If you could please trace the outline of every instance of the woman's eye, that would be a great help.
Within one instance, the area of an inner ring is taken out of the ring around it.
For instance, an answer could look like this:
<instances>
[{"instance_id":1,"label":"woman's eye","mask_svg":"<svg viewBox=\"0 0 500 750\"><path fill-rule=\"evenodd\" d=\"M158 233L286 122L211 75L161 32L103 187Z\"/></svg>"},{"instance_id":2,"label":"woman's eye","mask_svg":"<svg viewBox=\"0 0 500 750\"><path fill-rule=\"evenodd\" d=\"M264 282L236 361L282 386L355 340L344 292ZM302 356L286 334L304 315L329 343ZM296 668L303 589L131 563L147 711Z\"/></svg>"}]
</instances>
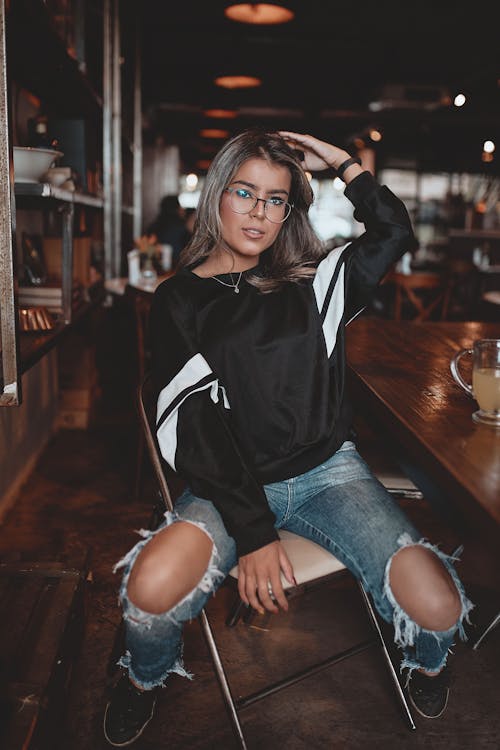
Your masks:
<instances>
[{"instance_id":1,"label":"woman's eye","mask_svg":"<svg viewBox=\"0 0 500 750\"><path fill-rule=\"evenodd\" d=\"M275 206L281 206L283 205L285 201L282 199L277 197L273 197L273 198L268 199L268 203Z\"/></svg>"},{"instance_id":2,"label":"woman's eye","mask_svg":"<svg viewBox=\"0 0 500 750\"><path fill-rule=\"evenodd\" d=\"M253 198L253 197L252 193L247 190L241 188L236 190L236 195L240 198L249 199Z\"/></svg>"}]
</instances>

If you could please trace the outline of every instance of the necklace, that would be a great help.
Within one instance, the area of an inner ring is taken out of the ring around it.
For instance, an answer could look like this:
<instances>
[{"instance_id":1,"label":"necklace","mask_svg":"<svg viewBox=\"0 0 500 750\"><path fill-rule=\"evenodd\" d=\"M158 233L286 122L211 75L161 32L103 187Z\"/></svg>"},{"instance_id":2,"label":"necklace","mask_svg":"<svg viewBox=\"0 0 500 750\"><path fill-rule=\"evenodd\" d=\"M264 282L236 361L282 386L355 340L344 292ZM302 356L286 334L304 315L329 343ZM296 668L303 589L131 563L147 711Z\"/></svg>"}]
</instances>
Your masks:
<instances>
[{"instance_id":1,"label":"necklace","mask_svg":"<svg viewBox=\"0 0 500 750\"><path fill-rule=\"evenodd\" d=\"M240 290L239 289L239 285L241 281L243 271L240 271L236 283L234 283L233 277L232 273L229 273L230 278L232 283L230 284L219 279L215 276L209 277L215 280L222 285L233 289L234 293L238 294Z\"/></svg>"}]
</instances>

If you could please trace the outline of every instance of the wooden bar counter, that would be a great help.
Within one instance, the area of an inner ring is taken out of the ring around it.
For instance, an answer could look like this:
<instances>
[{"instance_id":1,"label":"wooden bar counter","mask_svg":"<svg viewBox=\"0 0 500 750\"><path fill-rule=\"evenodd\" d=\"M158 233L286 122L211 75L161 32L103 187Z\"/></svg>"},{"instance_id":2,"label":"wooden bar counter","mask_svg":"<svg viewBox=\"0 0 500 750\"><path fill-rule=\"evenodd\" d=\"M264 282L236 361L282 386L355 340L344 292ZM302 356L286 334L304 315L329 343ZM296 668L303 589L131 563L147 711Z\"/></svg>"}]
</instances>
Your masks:
<instances>
[{"instance_id":1,"label":"wooden bar counter","mask_svg":"<svg viewBox=\"0 0 500 750\"><path fill-rule=\"evenodd\" d=\"M480 322L419 323L368 318L359 318L348 327L346 336L348 367L348 382L355 409L366 416L380 438L395 444L407 460L432 481L466 520L496 533L500 530L500 430L474 423L471 416L478 406L453 380L449 367L450 359L457 350L471 347L474 340L481 338L500 338L500 325Z\"/></svg>"}]
</instances>

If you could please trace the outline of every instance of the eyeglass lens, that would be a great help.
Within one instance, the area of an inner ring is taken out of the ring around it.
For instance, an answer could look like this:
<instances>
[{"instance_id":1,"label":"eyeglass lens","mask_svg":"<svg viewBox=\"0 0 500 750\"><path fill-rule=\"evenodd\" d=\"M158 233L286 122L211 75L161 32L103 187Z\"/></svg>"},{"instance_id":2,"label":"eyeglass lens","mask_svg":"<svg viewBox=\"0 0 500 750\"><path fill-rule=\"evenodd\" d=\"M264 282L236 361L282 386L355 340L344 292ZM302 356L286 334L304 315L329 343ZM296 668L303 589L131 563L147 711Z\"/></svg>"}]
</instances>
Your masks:
<instances>
[{"instance_id":1,"label":"eyeglass lens","mask_svg":"<svg viewBox=\"0 0 500 750\"><path fill-rule=\"evenodd\" d=\"M258 198L247 190L233 189L229 188L228 190L230 197L231 207L235 212L245 214L253 210L260 200L263 202L266 217L272 222L277 223L281 223L287 219L291 211L291 205L279 198L261 199Z\"/></svg>"}]
</instances>

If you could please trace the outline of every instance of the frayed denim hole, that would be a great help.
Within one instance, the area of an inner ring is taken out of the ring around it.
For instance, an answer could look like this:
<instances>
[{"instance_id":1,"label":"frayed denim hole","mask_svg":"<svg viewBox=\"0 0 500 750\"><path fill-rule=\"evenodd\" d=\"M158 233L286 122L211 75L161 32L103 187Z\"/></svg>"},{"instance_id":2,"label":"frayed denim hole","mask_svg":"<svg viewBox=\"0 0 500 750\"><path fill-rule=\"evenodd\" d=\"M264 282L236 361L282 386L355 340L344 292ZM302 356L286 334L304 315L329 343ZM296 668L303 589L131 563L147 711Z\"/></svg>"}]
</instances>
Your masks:
<instances>
[{"instance_id":1,"label":"frayed denim hole","mask_svg":"<svg viewBox=\"0 0 500 750\"><path fill-rule=\"evenodd\" d=\"M145 680L140 678L135 672L131 663L131 653L128 651L118 660L117 665L127 670L130 677L136 685L145 690L150 690L157 687L165 687L166 681L169 675L175 673L190 680L194 679L194 675L185 669L183 661L183 644L180 643L179 653L173 665L166 669L158 679L154 680Z\"/></svg>"},{"instance_id":2,"label":"frayed denim hole","mask_svg":"<svg viewBox=\"0 0 500 750\"><path fill-rule=\"evenodd\" d=\"M422 669L422 664L406 656L402 660L400 667L400 674L406 669L408 670L406 677L405 685L407 686L410 680L411 674L413 671ZM452 650L448 649L443 656L439 664L430 668L426 668L426 671L431 672L439 672L446 666L448 655Z\"/></svg>"},{"instance_id":3,"label":"frayed denim hole","mask_svg":"<svg viewBox=\"0 0 500 750\"><path fill-rule=\"evenodd\" d=\"M395 643L403 648L414 645L416 637L422 632L433 635L439 643L445 635L458 631L461 640L468 640L463 625L464 618L469 624L469 614L474 606L466 596L462 584L451 562L459 558L449 556L442 552L436 545L432 545L429 541L423 538L418 541L413 540L406 531L396 540L399 548L387 561L384 578L384 593L393 608L393 622L395 633ZM452 578L458 591L461 603L461 614L456 624L446 631L433 631L422 627L413 621L398 603L393 594L390 585L390 571L393 558L400 550L410 546L421 546L430 550L441 560Z\"/></svg>"},{"instance_id":4,"label":"frayed denim hole","mask_svg":"<svg viewBox=\"0 0 500 750\"><path fill-rule=\"evenodd\" d=\"M127 605L134 606L128 601L127 588L129 579L132 568L139 554L146 544L157 534L162 530L178 520L178 515L174 512L166 511L164 515L166 521L153 531L144 529L136 530L136 533L142 537L141 541L137 542L124 557L120 559L113 568L113 573L116 573L121 567L125 569L123 575L118 597L119 602L125 610ZM138 608L134 608L139 612Z\"/></svg>"},{"instance_id":5,"label":"frayed denim hole","mask_svg":"<svg viewBox=\"0 0 500 750\"><path fill-rule=\"evenodd\" d=\"M219 583L225 579L226 574L219 569L218 565L220 558L215 542L204 523L183 518L174 513L167 511L165 515L166 522L155 531L140 530L139 532L144 538L133 547L115 567L115 571L122 567L126 567L120 590L119 599L123 609L123 618L134 625L150 629L158 619L166 618L177 627L180 627L176 617L179 608L189 605L198 590L206 594L215 594ZM201 529L210 539L212 543L212 551L207 569L202 578L195 587L170 610L164 613L148 613L134 605L128 597L127 590L128 582L133 565L140 552L153 536L174 523L181 521L189 523ZM189 619L193 619L194 616L191 609Z\"/></svg>"}]
</instances>

